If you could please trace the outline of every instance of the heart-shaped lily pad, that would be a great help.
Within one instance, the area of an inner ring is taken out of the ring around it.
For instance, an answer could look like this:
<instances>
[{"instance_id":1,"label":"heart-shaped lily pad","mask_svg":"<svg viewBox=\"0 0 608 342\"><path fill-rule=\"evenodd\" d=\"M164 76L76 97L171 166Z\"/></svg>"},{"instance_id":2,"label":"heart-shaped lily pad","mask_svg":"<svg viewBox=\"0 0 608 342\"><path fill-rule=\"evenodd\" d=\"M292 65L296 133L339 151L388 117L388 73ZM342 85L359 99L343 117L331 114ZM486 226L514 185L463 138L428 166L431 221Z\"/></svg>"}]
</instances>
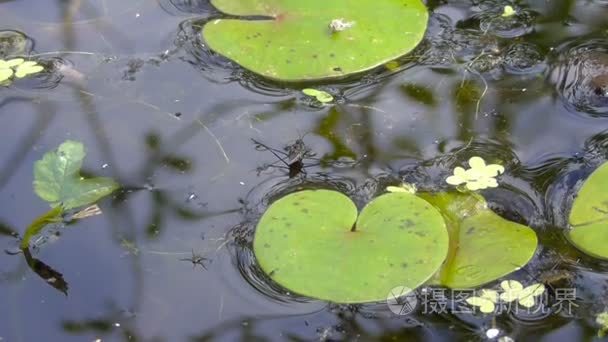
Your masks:
<instances>
[{"instance_id":1,"label":"heart-shaped lily pad","mask_svg":"<svg viewBox=\"0 0 608 342\"><path fill-rule=\"evenodd\" d=\"M439 283L450 288L473 288L498 279L526 265L535 253L537 245L537 236L531 228L506 220L491 210L482 196L477 194L447 193L421 194L419 195L440 209L447 223L450 236L450 250L445 264L440 274Z\"/></svg>"},{"instance_id":2,"label":"heart-shaped lily pad","mask_svg":"<svg viewBox=\"0 0 608 342\"><path fill-rule=\"evenodd\" d=\"M608 259L608 163L605 163L591 174L580 189L572 207L569 218L569 222L572 228L568 233L569 240L578 248L589 255L599 258Z\"/></svg>"},{"instance_id":3,"label":"heart-shaped lily pad","mask_svg":"<svg viewBox=\"0 0 608 342\"><path fill-rule=\"evenodd\" d=\"M221 11L230 15L250 17L233 19L218 19L205 24L202 35L210 48L254 72L271 79L285 81L305 81L338 78L372 69L410 52L422 39L427 26L428 16L427 10L421 0L226 0L211 0L212 4Z\"/></svg>"},{"instance_id":4,"label":"heart-shaped lily pad","mask_svg":"<svg viewBox=\"0 0 608 342\"><path fill-rule=\"evenodd\" d=\"M339 303L353 303L385 301L391 289L401 285L413 290L428 280L440 267L448 252L448 235L442 215L426 201L409 193L390 193L376 198L365 207L357 220L357 209L350 199L339 192L327 190L305 190L285 196L273 203L265 213L258 224L254 240L254 252L261 267L272 279L286 288L298 294Z\"/></svg>"}]
</instances>

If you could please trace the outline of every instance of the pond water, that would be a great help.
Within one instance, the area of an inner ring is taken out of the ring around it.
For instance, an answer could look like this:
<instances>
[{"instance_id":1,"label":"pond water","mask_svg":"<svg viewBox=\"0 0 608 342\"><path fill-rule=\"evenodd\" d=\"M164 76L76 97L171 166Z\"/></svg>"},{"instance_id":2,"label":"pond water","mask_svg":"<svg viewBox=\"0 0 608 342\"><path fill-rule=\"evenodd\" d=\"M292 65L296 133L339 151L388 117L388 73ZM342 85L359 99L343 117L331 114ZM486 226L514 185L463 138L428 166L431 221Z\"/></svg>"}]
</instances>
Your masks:
<instances>
[{"instance_id":1,"label":"pond water","mask_svg":"<svg viewBox=\"0 0 608 342\"><path fill-rule=\"evenodd\" d=\"M337 103L324 106L300 93L308 85L278 84L262 80L206 49L198 34L205 21L217 14L207 0L151 0L0 1L0 56L31 55L53 71L0 88L0 229L0 243L7 252L0 254L0 341L194 341L371 340L484 340L496 330L516 340L589 340L598 334L594 316L608 306L608 265L585 256L567 242L563 234L575 187L606 157L608 139L608 2L604 0L532 0L510 3L518 13L510 20L500 17L506 1L429 1L430 22L423 44L397 64L338 82L311 85L333 94ZM393 315L384 303L364 305L336 305L292 295L269 281L256 265L250 247L256 221L272 199L303 187L330 187L342 190L361 206L386 188L406 180L427 191L441 188L452 169L476 154L506 167L500 188L483 191L492 208L506 218L528 225L537 232L541 245L533 261L516 276L553 278L554 286L577 289L571 310L528 316L508 313L497 317L418 310L410 315ZM43 235L31 253L48 277L35 274L22 255L12 255L26 226L49 207L32 191L33 163L67 139L82 141L89 151L83 167L87 174L112 177L124 186L119 193L98 203L104 213ZM256 147L252 139L281 150L299 139L322 161L304 160L304 173L290 179L286 169L264 166L278 161L272 153ZM49 277L49 267L62 274L67 285L58 292L57 278ZM187 260L202 255L202 265Z\"/></svg>"}]
</instances>

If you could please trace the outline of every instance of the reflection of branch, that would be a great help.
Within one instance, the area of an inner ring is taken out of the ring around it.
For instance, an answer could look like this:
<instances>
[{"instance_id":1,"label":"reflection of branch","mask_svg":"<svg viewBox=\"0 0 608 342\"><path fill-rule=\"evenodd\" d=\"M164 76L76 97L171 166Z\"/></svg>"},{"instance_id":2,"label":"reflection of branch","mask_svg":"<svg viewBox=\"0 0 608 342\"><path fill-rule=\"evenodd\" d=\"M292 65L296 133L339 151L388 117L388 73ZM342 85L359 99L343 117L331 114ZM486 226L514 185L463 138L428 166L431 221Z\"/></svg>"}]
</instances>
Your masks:
<instances>
[{"instance_id":1,"label":"reflection of branch","mask_svg":"<svg viewBox=\"0 0 608 342\"><path fill-rule=\"evenodd\" d=\"M23 254L27 263L31 270L41 277L46 283L63 293L67 296L68 286L67 282L64 280L63 275L41 261L32 257L29 249L24 249Z\"/></svg>"},{"instance_id":2,"label":"reflection of branch","mask_svg":"<svg viewBox=\"0 0 608 342\"><path fill-rule=\"evenodd\" d=\"M0 222L0 236L9 236L14 238L18 236L19 236L18 232L8 225L4 224L5 223Z\"/></svg>"}]
</instances>

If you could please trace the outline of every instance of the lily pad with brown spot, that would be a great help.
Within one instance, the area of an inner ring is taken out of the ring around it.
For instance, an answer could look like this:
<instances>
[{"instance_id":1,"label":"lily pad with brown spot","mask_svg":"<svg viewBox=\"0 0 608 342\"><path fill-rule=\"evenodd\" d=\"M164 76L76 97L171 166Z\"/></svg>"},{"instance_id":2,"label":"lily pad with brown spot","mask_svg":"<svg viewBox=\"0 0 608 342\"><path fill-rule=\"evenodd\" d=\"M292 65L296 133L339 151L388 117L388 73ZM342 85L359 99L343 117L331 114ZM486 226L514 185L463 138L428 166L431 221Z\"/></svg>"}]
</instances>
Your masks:
<instances>
[{"instance_id":1,"label":"lily pad with brown spot","mask_svg":"<svg viewBox=\"0 0 608 342\"><path fill-rule=\"evenodd\" d=\"M385 301L391 289L400 286L414 289L424 283L436 273L447 255L448 247L448 235L442 215L426 201L410 193L390 193L376 198L365 207L357 219L357 209L351 200L339 192L327 190L306 190L287 195L273 203L263 215L256 229L253 247L259 265L274 281L293 292L310 297L340 303L357 303Z\"/></svg>"},{"instance_id":2,"label":"lily pad with brown spot","mask_svg":"<svg viewBox=\"0 0 608 342\"><path fill-rule=\"evenodd\" d=\"M226 14L241 17L212 20L204 26L202 36L211 49L232 60L255 73L271 79L291 82L341 78L377 67L406 54L416 47L423 37L427 26L428 12L421 0L277 0L211 0L214 6Z\"/></svg>"}]
</instances>

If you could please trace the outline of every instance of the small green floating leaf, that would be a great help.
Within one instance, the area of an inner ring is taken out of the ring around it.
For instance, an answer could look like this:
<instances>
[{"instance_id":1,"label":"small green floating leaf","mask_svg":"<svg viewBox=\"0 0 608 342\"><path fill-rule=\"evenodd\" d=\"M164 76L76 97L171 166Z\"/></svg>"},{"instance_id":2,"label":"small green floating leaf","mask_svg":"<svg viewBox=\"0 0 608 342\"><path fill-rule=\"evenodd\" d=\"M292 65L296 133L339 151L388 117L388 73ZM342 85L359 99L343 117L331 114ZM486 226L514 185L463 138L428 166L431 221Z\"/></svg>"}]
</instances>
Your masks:
<instances>
[{"instance_id":1,"label":"small green floating leaf","mask_svg":"<svg viewBox=\"0 0 608 342\"><path fill-rule=\"evenodd\" d=\"M26 61L28 62L23 62L16 66L15 77L19 78L23 78L29 75L33 74L38 73L44 70L45 69L41 66L36 63L38 62L32 61Z\"/></svg>"},{"instance_id":2,"label":"small green floating leaf","mask_svg":"<svg viewBox=\"0 0 608 342\"><path fill-rule=\"evenodd\" d=\"M401 186L387 186L386 191L392 193L397 193L401 192L415 194L418 190L416 185L414 184L406 183L402 183Z\"/></svg>"},{"instance_id":3,"label":"small green floating leaf","mask_svg":"<svg viewBox=\"0 0 608 342\"><path fill-rule=\"evenodd\" d=\"M298 294L339 303L356 303L384 301L393 287L400 286L415 289L429 279L440 267L445 258L448 248L448 234L441 214L424 200L409 193L389 193L376 198L365 207L357 220L357 209L351 200L339 192L327 190L305 190L288 195L273 203L264 214L257 226L253 246L256 257L262 269L277 283ZM352 229L356 221L356 229Z\"/></svg>"},{"instance_id":4,"label":"small green floating leaf","mask_svg":"<svg viewBox=\"0 0 608 342\"><path fill-rule=\"evenodd\" d=\"M11 78L13 74L13 70L9 68L2 69L0 65L0 82L3 82Z\"/></svg>"},{"instance_id":5,"label":"small green floating leaf","mask_svg":"<svg viewBox=\"0 0 608 342\"><path fill-rule=\"evenodd\" d=\"M495 304L500 303L509 303L516 302L520 305L528 309L533 307L536 303L536 298L545 292L545 285L538 283L524 287L518 280L505 280L501 282L500 286L503 292L501 293L495 290L489 289L482 289L480 296L467 298L466 302L473 306L479 307L480 312L487 314L495 312Z\"/></svg>"},{"instance_id":6,"label":"small green floating leaf","mask_svg":"<svg viewBox=\"0 0 608 342\"><path fill-rule=\"evenodd\" d=\"M569 218L569 222L572 229L568 233L568 238L577 248L594 257L602 259L608 259L608 163L604 163L588 177L579 191L577 196L574 201Z\"/></svg>"},{"instance_id":7,"label":"small green floating leaf","mask_svg":"<svg viewBox=\"0 0 608 342\"><path fill-rule=\"evenodd\" d=\"M85 149L82 143L68 140L59 146L57 150L46 153L43 158L35 163L34 170L34 190L42 199L50 203L52 207L60 206L67 210L91 204L108 195L118 188L118 184L111 179L99 177L86 179L80 176L80 171L85 155Z\"/></svg>"},{"instance_id":8,"label":"small green floating leaf","mask_svg":"<svg viewBox=\"0 0 608 342\"><path fill-rule=\"evenodd\" d=\"M469 159L469 163L470 169L465 170L463 167L456 167L454 170L454 174L446 179L446 182L451 185L456 185L465 184L467 189L472 191L495 187L499 186L495 177L505 172L503 165L493 164L486 165L486 162L481 157L475 156Z\"/></svg>"},{"instance_id":9,"label":"small green floating leaf","mask_svg":"<svg viewBox=\"0 0 608 342\"><path fill-rule=\"evenodd\" d=\"M504 6L502 15L500 16L505 17L510 17L516 14L518 14L517 13L513 7L509 5L505 5L507 6Z\"/></svg>"},{"instance_id":10,"label":"small green floating leaf","mask_svg":"<svg viewBox=\"0 0 608 342\"><path fill-rule=\"evenodd\" d=\"M608 312L601 312L596 318L596 323L601 327L598 331L598 336L599 338L603 338L606 334L608 331Z\"/></svg>"},{"instance_id":11,"label":"small green floating leaf","mask_svg":"<svg viewBox=\"0 0 608 342\"><path fill-rule=\"evenodd\" d=\"M229 15L240 16L265 16L268 20L248 20L244 18L217 19L209 22L204 26L202 34L210 48L253 72L271 79L291 82L341 78L380 66L408 53L422 40L428 22L428 11L421 0L305 0L211 0L212 4L221 11Z\"/></svg>"},{"instance_id":12,"label":"small green floating leaf","mask_svg":"<svg viewBox=\"0 0 608 342\"><path fill-rule=\"evenodd\" d=\"M476 297L470 297L466 299L467 303L473 306L479 307L480 312L487 314L495 312L495 305L499 300L499 295L497 291L489 289L482 289L480 296Z\"/></svg>"},{"instance_id":13,"label":"small green floating leaf","mask_svg":"<svg viewBox=\"0 0 608 342\"><path fill-rule=\"evenodd\" d=\"M25 60L22 59L12 59L7 61L3 60L0 60L0 82L2 82L6 81L12 77L14 73L13 67L20 64Z\"/></svg>"},{"instance_id":14,"label":"small green floating leaf","mask_svg":"<svg viewBox=\"0 0 608 342\"><path fill-rule=\"evenodd\" d=\"M334 99L332 95L324 91L319 90L311 88L307 88L302 90L302 91L305 95L310 96L316 98L319 102L324 103L329 103L333 101Z\"/></svg>"},{"instance_id":15,"label":"small green floating leaf","mask_svg":"<svg viewBox=\"0 0 608 342\"><path fill-rule=\"evenodd\" d=\"M27 76L31 74L37 73L45 69L34 61L26 61L21 58L17 58L6 61L4 60L0 60L0 83L9 80L13 75L18 78L22 78Z\"/></svg>"},{"instance_id":16,"label":"small green floating leaf","mask_svg":"<svg viewBox=\"0 0 608 342\"><path fill-rule=\"evenodd\" d=\"M7 67L12 68L17 67L25 62L25 60L21 58L17 58L6 61L3 61L5 60L0 61L0 68L3 67Z\"/></svg>"},{"instance_id":17,"label":"small green floating leaf","mask_svg":"<svg viewBox=\"0 0 608 342\"><path fill-rule=\"evenodd\" d=\"M509 303L515 301L520 305L526 308L532 308L535 304L535 298L541 295L545 292L545 285L538 283L530 285L524 288L522 284L516 280L506 280L501 282L501 288L505 291L500 294L500 299L505 302Z\"/></svg>"},{"instance_id":18,"label":"small green floating leaf","mask_svg":"<svg viewBox=\"0 0 608 342\"><path fill-rule=\"evenodd\" d=\"M439 284L452 288L474 288L502 277L526 265L533 256L537 247L537 236L531 228L506 220L492 211L488 206L482 196L472 193L445 193L433 194L423 193L419 195L438 208L442 213L447 223L450 236L450 250L445 264L440 273Z\"/></svg>"}]
</instances>

